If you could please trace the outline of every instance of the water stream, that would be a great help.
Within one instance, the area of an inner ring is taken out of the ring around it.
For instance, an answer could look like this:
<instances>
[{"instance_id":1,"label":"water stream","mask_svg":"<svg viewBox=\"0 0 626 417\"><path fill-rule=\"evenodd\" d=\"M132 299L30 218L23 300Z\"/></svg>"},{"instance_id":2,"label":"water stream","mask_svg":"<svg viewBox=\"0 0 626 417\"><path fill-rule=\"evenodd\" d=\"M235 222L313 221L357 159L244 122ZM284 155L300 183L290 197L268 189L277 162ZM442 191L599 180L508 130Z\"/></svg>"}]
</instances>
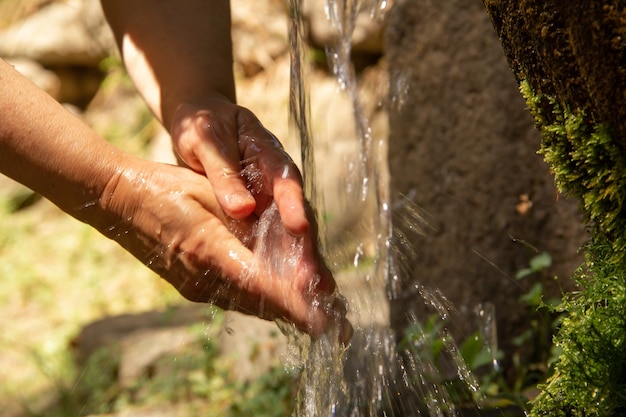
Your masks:
<instances>
[{"instance_id":1,"label":"water stream","mask_svg":"<svg viewBox=\"0 0 626 417\"><path fill-rule=\"evenodd\" d=\"M449 329L457 318L455 310L439 292L416 285L408 293L398 294L395 283L404 269L409 268L412 255L406 243L423 231L424 223L417 210L406 201L394 208L396 221L402 223L402 232L393 232L387 161L387 139L374 136L357 91L358 81L351 60L351 40L358 16L363 13L373 19L382 19L388 4L383 0L327 0L326 11L329 22L336 35L336 42L325 50L331 69L336 77L339 92L346 95L353 107L355 130L360 150L350 165L352 171L346 193L358 193L356 200L365 205L373 202L376 215L369 219L369 228L372 232L373 260L363 256L363 244L357 244L351 257L355 273L339 282L339 289L349 302L349 318L356 329L349 347L345 349L332 337L324 337L312 342L307 338L286 330L302 375L294 416L303 417L324 416L353 417L396 416L440 416L457 415L456 399L449 388L451 380L459 381L474 406L480 406L481 396L477 381L468 368ZM307 87L308 65L301 0L290 0L290 29L291 81L290 108L292 133L300 142L306 196L316 210L320 230L323 252L327 250L323 216L324 196L317 184L314 134L310 126L309 96ZM417 303L427 303L435 312L432 318L417 317L413 312L407 312L411 325L405 335L395 334L390 325L389 304L400 297L410 297ZM487 323L490 318L489 308L480 310ZM402 102L402 96L390 98L390 102ZM324 252L325 259L332 260L332 254Z\"/></svg>"}]
</instances>

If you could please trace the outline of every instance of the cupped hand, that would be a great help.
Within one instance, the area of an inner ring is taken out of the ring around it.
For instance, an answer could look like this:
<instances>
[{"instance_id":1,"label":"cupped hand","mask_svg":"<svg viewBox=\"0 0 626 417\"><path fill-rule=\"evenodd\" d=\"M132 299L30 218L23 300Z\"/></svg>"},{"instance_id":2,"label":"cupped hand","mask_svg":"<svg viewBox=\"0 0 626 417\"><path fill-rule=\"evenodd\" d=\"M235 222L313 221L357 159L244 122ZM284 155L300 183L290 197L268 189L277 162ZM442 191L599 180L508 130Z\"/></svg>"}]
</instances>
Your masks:
<instances>
[{"instance_id":1,"label":"cupped hand","mask_svg":"<svg viewBox=\"0 0 626 417\"><path fill-rule=\"evenodd\" d=\"M259 216L275 201L281 218L287 230L297 236L305 235L310 226L306 213L300 173L275 136L265 129L252 112L231 102L222 96L216 95L198 104L185 103L179 106L172 118L171 133L175 151L180 163L207 177L212 185L219 204L228 216L235 219L244 219L254 213Z\"/></svg>"},{"instance_id":2,"label":"cupped hand","mask_svg":"<svg viewBox=\"0 0 626 417\"><path fill-rule=\"evenodd\" d=\"M266 319L282 319L295 324L300 329L314 336L319 335L336 325L345 340L350 328L345 318L345 307L335 293L335 283L330 272L319 258L313 229L299 236L280 232L281 219L275 216L275 206L269 205L260 219L233 220L224 212L207 177L186 168L133 159L109 181L100 201L101 219L106 219L99 227L105 234L119 243L142 262L167 280L187 299L199 302L210 302L224 309L236 310ZM289 263L290 267L286 269L281 265Z\"/></svg>"}]
</instances>

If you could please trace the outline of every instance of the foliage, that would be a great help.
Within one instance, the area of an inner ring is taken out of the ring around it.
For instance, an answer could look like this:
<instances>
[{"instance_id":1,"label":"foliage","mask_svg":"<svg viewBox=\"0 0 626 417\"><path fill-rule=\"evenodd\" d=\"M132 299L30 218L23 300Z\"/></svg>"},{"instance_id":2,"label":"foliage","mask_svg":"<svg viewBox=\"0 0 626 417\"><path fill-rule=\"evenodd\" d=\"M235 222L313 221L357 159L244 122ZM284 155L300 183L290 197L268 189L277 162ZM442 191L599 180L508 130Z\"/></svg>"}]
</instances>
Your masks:
<instances>
[{"instance_id":1,"label":"foliage","mask_svg":"<svg viewBox=\"0 0 626 417\"><path fill-rule=\"evenodd\" d=\"M175 290L114 243L87 226L64 214L45 199L29 205L22 196L32 196L31 191L16 187L14 192L0 194L0 274L3 278L0 283L0 326L3 330L0 336L0 365L4 371L0 385L0 402L10 405L11 409L18 409L21 402L37 408L48 390L56 390L74 377L71 367L71 359L67 353L69 341L84 324L102 316L143 311L154 308L162 308L180 299Z\"/></svg>"},{"instance_id":2,"label":"foliage","mask_svg":"<svg viewBox=\"0 0 626 417\"><path fill-rule=\"evenodd\" d=\"M549 367L555 359L556 352L551 343L551 339L560 322L560 315L552 308L561 302L557 299L544 299L544 291L547 278L551 279L546 273L547 268L551 266L552 262L551 256L545 252L541 252L531 258L529 262L529 266L518 271L515 278L522 280L530 276L534 276L535 280L526 293L522 294L519 300L528 307L531 319L526 330L513 339L513 344L523 349L525 353L523 358L517 353L513 356L514 376L512 391L518 393L545 380L550 371Z\"/></svg>"},{"instance_id":3,"label":"foliage","mask_svg":"<svg viewBox=\"0 0 626 417\"><path fill-rule=\"evenodd\" d=\"M545 381L550 373L551 365L559 354L558 349L552 349L550 338L560 323L560 312L553 307L559 304L559 300L552 299L544 300L545 280L549 278L546 272L553 262L549 253L541 252L530 258L528 267L517 272L516 279L521 280L533 277L534 281L526 293L521 295L519 301L529 309L531 320L526 330L514 339L513 343L525 352L523 359L517 352L513 358L514 368L512 374L505 379L497 363L503 359L503 352L488 343L482 329L470 334L458 346L452 341L447 329L447 323L437 315L433 315L424 323L414 320L406 329L397 349L420 359L411 361L422 367L419 378L428 378L427 383L446 391L444 398L438 400L442 403L449 400L455 406L477 404L486 408L495 407L502 411L511 406L511 412L530 408L524 391L535 387L537 383ZM463 368L477 377L478 384L474 387L464 376ZM450 373L449 365L457 370Z\"/></svg>"},{"instance_id":4,"label":"foliage","mask_svg":"<svg viewBox=\"0 0 626 417\"><path fill-rule=\"evenodd\" d=\"M259 380L239 386L239 400L232 403L229 412L231 417L245 417L253 415L263 417L274 417L289 416L294 407L293 400L295 398L294 391L296 385L295 377L286 371L281 367L275 367L266 374L262 376Z\"/></svg>"},{"instance_id":5,"label":"foliage","mask_svg":"<svg viewBox=\"0 0 626 417\"><path fill-rule=\"evenodd\" d=\"M502 358L502 351L493 351L479 330L471 334L457 346L446 329L445 322L436 315L431 315L425 323L414 321L405 329L403 337L398 345L398 350L408 357L412 366L421 368L415 369L420 381L408 381L424 393L425 401L434 401L443 411L452 412L457 407L464 407L488 402L502 406L519 402L518 398L500 394L503 381L499 368L493 366L496 361ZM480 382L476 379L475 375L480 375Z\"/></svg>"},{"instance_id":6,"label":"foliage","mask_svg":"<svg viewBox=\"0 0 626 417\"><path fill-rule=\"evenodd\" d=\"M528 268L524 268L518 271L515 278L520 279L529 276L535 273L539 273L545 269L551 266L552 262L551 256L547 252L542 252L530 259L529 266Z\"/></svg>"},{"instance_id":7,"label":"foliage","mask_svg":"<svg viewBox=\"0 0 626 417\"><path fill-rule=\"evenodd\" d=\"M558 309L567 313L555 342L562 352L555 366L555 374L545 385L533 408L533 416L606 416L623 415L626 411L626 277L623 267L606 261L611 252L611 244L595 240L590 247L586 266L578 272L577 280L583 291L565 297Z\"/></svg>"}]
</instances>

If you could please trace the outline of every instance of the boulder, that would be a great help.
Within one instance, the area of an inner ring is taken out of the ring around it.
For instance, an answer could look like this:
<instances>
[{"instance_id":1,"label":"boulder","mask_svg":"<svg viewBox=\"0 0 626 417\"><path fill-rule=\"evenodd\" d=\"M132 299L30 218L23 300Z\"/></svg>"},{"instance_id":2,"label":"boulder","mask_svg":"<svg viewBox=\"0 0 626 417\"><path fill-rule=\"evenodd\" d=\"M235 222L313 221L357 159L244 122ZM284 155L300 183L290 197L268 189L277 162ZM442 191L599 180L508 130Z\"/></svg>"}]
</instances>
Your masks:
<instances>
[{"instance_id":1,"label":"boulder","mask_svg":"<svg viewBox=\"0 0 626 417\"><path fill-rule=\"evenodd\" d=\"M281 366L281 360L285 357L287 350L287 338L283 336L276 324L272 322L235 312L230 311L225 313L225 317L218 343L221 360L228 361L231 371L230 375L238 381L250 382L256 380L269 371L272 367Z\"/></svg>"},{"instance_id":2,"label":"boulder","mask_svg":"<svg viewBox=\"0 0 626 417\"><path fill-rule=\"evenodd\" d=\"M70 103L81 108L87 105L98 89L103 78L103 72L100 66L104 59L117 53L112 33L105 20L98 0L71 0L62 2L53 2L35 10L30 15L6 28L0 32L0 57L15 62L21 62L25 59L36 62L47 69L52 71L57 79L54 83L52 94L54 98L63 103ZM25 75L30 76L33 71L28 71Z\"/></svg>"},{"instance_id":3,"label":"boulder","mask_svg":"<svg viewBox=\"0 0 626 417\"><path fill-rule=\"evenodd\" d=\"M5 58L18 57L28 57L46 66L78 66L97 67L104 58L110 56L115 48L115 43L111 32L106 23L98 0L70 0L62 2L53 2L21 21L17 22L0 32L0 56Z\"/></svg>"},{"instance_id":4,"label":"boulder","mask_svg":"<svg viewBox=\"0 0 626 417\"><path fill-rule=\"evenodd\" d=\"M77 362L81 366L85 366L93 355L106 349L109 353L111 366L116 366L117 383L123 388L132 388L134 383L146 375L165 377L171 362L163 359L193 355L200 356L205 355L202 345L199 341L199 336L214 339L220 355L220 360L228 364L229 374L235 380L246 382L254 380L278 365L286 350L287 340L280 332L275 323L233 312L225 312L224 321L214 322L208 304L189 304L162 311L152 311L136 314L125 314L99 319L85 326L70 344ZM204 326L203 336L197 330L197 326Z\"/></svg>"},{"instance_id":5,"label":"boulder","mask_svg":"<svg viewBox=\"0 0 626 417\"><path fill-rule=\"evenodd\" d=\"M146 335L145 340L155 340L159 334L177 333L179 329L184 329L196 323L209 322L208 306L200 304L191 304L186 306L164 311L152 311L135 314L125 314L99 319L83 327L80 332L71 343L72 350L78 363L82 365L96 352L104 348L117 348L122 347L121 352L122 357L128 352L127 358L134 358L133 352L136 346L145 346L142 335ZM178 343L173 344L168 342L157 348L158 354L145 355L153 360L172 349L177 349ZM132 359L125 365L122 359L122 366L125 370L125 375L136 374L140 371L128 369L133 363ZM137 369L146 367L146 360L137 361Z\"/></svg>"}]
</instances>

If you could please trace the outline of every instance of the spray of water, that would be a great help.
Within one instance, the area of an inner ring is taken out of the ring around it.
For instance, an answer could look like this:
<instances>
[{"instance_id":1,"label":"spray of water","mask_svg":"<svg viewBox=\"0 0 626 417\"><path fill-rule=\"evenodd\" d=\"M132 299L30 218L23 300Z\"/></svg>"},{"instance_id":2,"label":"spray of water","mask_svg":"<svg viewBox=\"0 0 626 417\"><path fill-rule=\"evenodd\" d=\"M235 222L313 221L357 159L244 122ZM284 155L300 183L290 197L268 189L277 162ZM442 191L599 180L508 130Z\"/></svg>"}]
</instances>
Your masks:
<instances>
[{"instance_id":1,"label":"spray of water","mask_svg":"<svg viewBox=\"0 0 626 417\"><path fill-rule=\"evenodd\" d=\"M354 282L339 282L340 290L349 302L349 317L354 326L354 335L348 347L340 345L337 334L329 334L313 340L282 323L278 323L288 337L291 351L288 364L302 370L294 417L449 416L456 415L458 398L454 398L448 386L451 380L458 381L472 403L478 407L482 399L478 382L463 359L460 349L449 330L460 316L440 292L427 289L417 284L402 294L397 292L399 277L411 268L411 262L415 255L410 249L410 241L426 232L428 224L409 200L402 200L394 210L395 221L403 227L392 228L386 138L375 138L359 98L357 78L351 62L351 39L359 15L366 14L375 19L383 19L388 2L379 0L328 0L326 7L327 16L336 36L336 42L328 47L326 52L340 91L350 99L354 112L354 122L360 153L352 164L354 177L360 185L351 189L358 190L360 202L375 201L375 214L369 226L373 232L373 259L365 260L363 245L356 245L352 260L355 273L348 278ZM324 207L323 196L316 187L316 168L314 139L309 122L309 100L307 88L308 64L301 0L289 0L290 12L289 34L291 62L290 106L292 133L301 143L301 155L306 197L317 211ZM432 307L433 317L424 318L411 311L406 312L410 325L405 334L395 334L390 325L389 302L404 297ZM280 218L271 208L259 223L256 239L260 242L280 241ZM298 241L294 240L289 248L280 247L281 259L273 266L280 277L290 272L282 270L299 257ZM487 346L495 352L495 329L489 324L485 328ZM256 249L266 259L272 259L276 251L271 245ZM391 105L400 105L406 89L395 86L399 96L390 99ZM484 307L479 313L487 323L493 322L492 311ZM331 258L327 245L322 244L322 252L327 259ZM323 213L316 211L316 221L323 226ZM320 227L321 239L325 243L324 228Z\"/></svg>"}]
</instances>

